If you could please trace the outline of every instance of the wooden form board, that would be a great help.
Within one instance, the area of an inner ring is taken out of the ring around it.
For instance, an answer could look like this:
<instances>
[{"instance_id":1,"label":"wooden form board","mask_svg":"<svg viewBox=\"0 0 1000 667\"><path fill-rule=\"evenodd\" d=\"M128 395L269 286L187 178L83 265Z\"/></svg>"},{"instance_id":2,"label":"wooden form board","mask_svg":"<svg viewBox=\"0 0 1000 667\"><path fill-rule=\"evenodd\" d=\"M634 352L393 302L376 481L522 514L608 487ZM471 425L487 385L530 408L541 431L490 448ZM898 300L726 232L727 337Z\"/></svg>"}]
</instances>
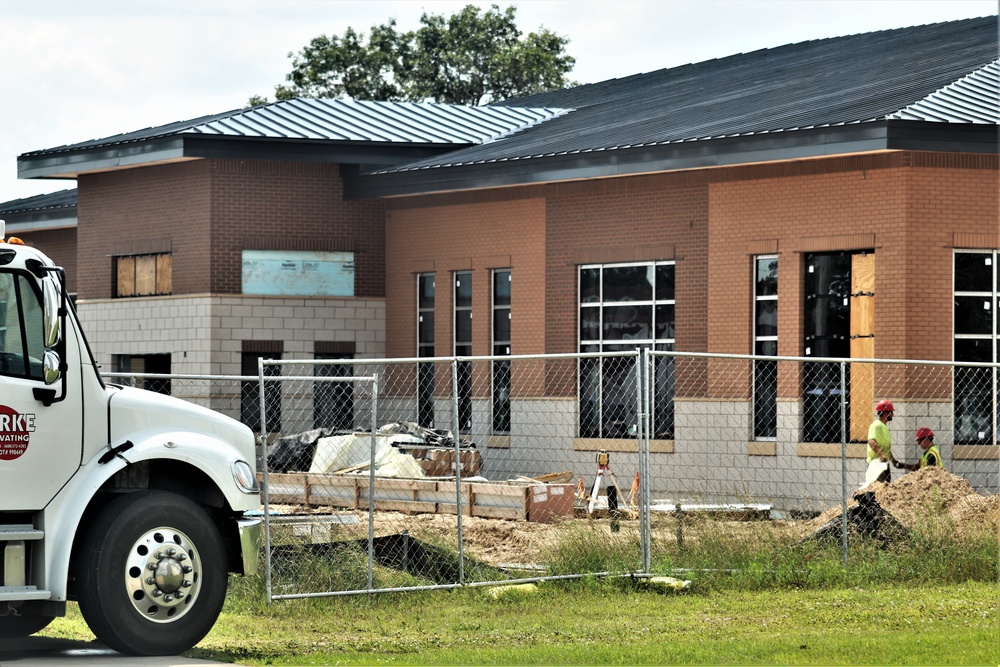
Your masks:
<instances>
[{"instance_id":1,"label":"wooden form board","mask_svg":"<svg viewBox=\"0 0 1000 667\"><path fill-rule=\"evenodd\" d=\"M453 480L375 478L374 509L412 513L456 514L457 506L467 516L548 523L573 514L574 485L570 484L533 484L493 482L462 482L460 500ZM357 510L368 510L370 478L364 476L299 473L272 473L268 477L270 503L320 506Z\"/></svg>"}]
</instances>

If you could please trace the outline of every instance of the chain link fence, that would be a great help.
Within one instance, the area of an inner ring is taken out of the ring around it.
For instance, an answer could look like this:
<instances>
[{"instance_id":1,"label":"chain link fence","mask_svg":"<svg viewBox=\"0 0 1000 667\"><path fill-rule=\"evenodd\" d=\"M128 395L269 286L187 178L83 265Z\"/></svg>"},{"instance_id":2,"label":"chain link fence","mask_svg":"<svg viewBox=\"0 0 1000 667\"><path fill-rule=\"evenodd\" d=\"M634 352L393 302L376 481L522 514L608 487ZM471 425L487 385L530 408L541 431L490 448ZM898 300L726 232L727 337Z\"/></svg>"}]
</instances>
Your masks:
<instances>
[{"instance_id":1,"label":"chain link fence","mask_svg":"<svg viewBox=\"0 0 1000 667\"><path fill-rule=\"evenodd\" d=\"M926 504L962 530L963 511L974 515L985 530L1000 524L997 407L1000 402L997 364L738 356L635 350L598 354L380 360L261 360L259 377L122 376L123 381L192 400L242 420L260 434L267 532L267 588L269 599L519 582L594 574L675 574L689 568L733 567L735 552L798 544L822 538L843 550L845 565L853 541L901 521L905 529ZM877 399L893 401L892 458L916 469L923 452L913 437L918 427L931 428L946 474L889 467L894 482L865 495L868 431Z\"/></svg>"}]
</instances>

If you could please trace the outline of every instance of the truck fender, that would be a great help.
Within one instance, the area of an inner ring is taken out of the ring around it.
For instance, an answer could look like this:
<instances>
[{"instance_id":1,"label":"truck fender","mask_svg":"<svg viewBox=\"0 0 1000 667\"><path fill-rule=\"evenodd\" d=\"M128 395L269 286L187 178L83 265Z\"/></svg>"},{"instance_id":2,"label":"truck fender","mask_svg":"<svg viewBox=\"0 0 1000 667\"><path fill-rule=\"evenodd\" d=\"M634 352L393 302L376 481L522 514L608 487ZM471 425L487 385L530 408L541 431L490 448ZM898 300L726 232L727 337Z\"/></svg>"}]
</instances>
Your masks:
<instances>
[{"instance_id":1,"label":"truck fender","mask_svg":"<svg viewBox=\"0 0 1000 667\"><path fill-rule=\"evenodd\" d=\"M260 502L258 493L241 492L234 481L232 463L246 460L235 448L223 441L208 435L188 432L154 432L135 434L129 439L134 445L103 463L98 462L110 451L105 448L82 466L44 511L43 526L49 547L46 551L46 571L50 575L46 584L54 600L66 601L69 566L73 547L84 513L104 484L128 465L144 461L171 460L187 463L204 472L214 483L235 512L258 509ZM114 443L116 448L124 443Z\"/></svg>"}]
</instances>

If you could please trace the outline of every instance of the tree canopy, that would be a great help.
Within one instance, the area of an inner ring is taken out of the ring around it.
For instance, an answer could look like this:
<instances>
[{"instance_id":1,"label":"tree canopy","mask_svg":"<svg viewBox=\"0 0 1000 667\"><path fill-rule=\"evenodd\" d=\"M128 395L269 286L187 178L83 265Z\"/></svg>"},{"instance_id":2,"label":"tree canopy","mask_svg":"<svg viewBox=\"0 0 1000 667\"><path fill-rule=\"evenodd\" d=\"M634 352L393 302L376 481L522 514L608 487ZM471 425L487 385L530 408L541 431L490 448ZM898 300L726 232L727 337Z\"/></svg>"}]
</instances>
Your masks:
<instances>
[{"instance_id":1,"label":"tree canopy","mask_svg":"<svg viewBox=\"0 0 1000 667\"><path fill-rule=\"evenodd\" d=\"M564 52L569 40L543 28L523 36L515 23L516 8L510 5L503 11L496 5L483 12L471 4L450 16L422 13L418 30L398 32L395 19L372 27L369 36L349 28L340 36L319 35L297 54L288 53L294 67L286 77L288 84L275 86L277 100L301 97L394 101L430 101L455 104L478 105L566 87L574 84L566 78L576 60ZM254 96L249 103L263 103L266 99Z\"/></svg>"}]
</instances>

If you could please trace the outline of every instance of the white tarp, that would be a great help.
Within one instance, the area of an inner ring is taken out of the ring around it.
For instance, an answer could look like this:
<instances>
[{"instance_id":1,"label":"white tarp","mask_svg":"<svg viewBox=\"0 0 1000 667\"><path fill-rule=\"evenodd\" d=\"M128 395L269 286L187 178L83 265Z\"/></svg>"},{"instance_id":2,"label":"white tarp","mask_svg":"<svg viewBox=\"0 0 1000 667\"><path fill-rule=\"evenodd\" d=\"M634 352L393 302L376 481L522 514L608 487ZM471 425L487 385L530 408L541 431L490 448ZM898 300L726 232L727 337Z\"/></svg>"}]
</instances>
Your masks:
<instances>
[{"instance_id":1,"label":"white tarp","mask_svg":"<svg viewBox=\"0 0 1000 667\"><path fill-rule=\"evenodd\" d=\"M355 433L322 438L318 440L314 457L309 473L331 473L343 471L367 469L368 465L372 460L371 447L372 434L368 433ZM412 435L393 433L376 435L375 467L376 475L386 477L419 478L425 477L419 462L410 455L402 452L392 446L393 443L424 444L424 439Z\"/></svg>"}]
</instances>

